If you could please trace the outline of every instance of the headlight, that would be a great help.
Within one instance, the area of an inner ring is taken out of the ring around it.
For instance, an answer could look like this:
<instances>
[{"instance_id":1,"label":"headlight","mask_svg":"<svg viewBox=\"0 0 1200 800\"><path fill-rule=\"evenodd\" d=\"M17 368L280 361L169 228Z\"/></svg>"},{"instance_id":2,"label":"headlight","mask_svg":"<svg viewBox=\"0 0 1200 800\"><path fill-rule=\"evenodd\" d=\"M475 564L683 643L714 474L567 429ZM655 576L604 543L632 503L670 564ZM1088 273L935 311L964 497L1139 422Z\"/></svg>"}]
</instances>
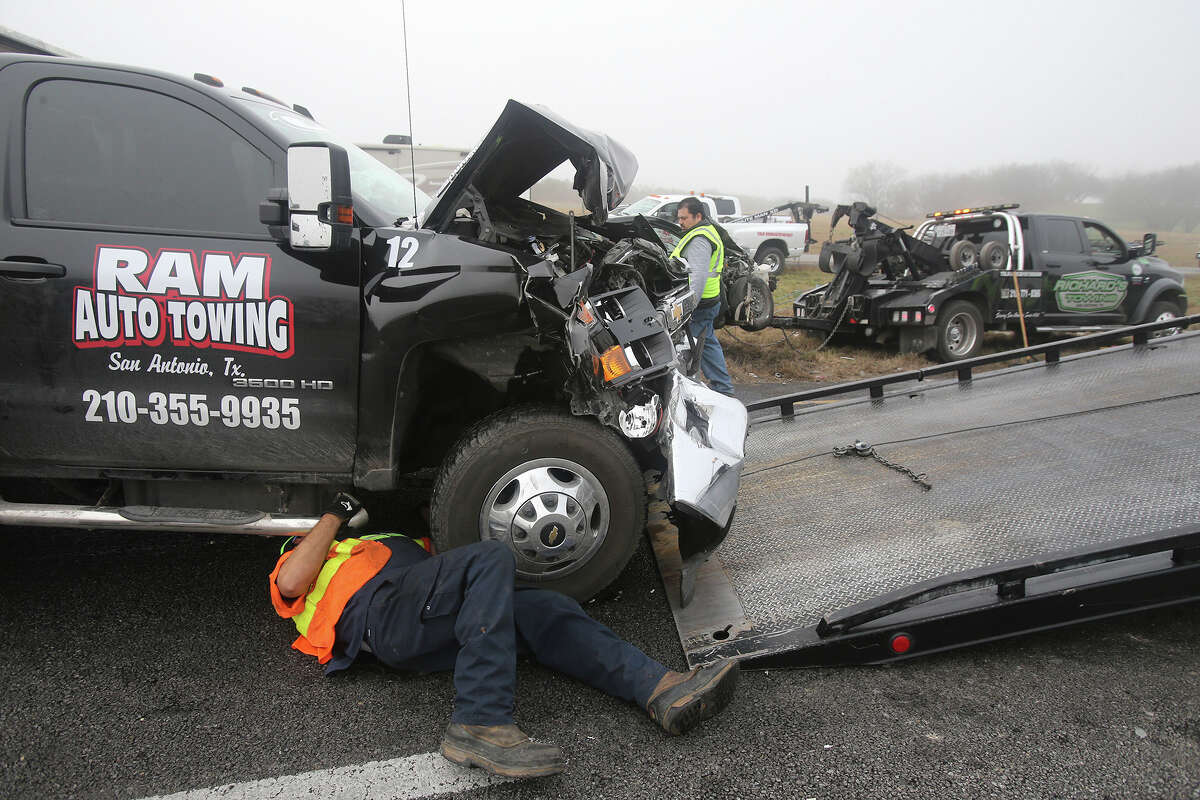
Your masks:
<instances>
[{"instance_id":1,"label":"headlight","mask_svg":"<svg viewBox=\"0 0 1200 800\"><path fill-rule=\"evenodd\" d=\"M631 405L619 413L619 422L621 430L630 439L643 438L653 435L657 430L661 417L661 404L658 394L650 393L648 399L644 399L636 405Z\"/></svg>"},{"instance_id":2,"label":"headlight","mask_svg":"<svg viewBox=\"0 0 1200 800\"><path fill-rule=\"evenodd\" d=\"M687 286L663 298L658 308L658 316L664 327L670 332L678 330L694 308L695 304L695 295Z\"/></svg>"}]
</instances>

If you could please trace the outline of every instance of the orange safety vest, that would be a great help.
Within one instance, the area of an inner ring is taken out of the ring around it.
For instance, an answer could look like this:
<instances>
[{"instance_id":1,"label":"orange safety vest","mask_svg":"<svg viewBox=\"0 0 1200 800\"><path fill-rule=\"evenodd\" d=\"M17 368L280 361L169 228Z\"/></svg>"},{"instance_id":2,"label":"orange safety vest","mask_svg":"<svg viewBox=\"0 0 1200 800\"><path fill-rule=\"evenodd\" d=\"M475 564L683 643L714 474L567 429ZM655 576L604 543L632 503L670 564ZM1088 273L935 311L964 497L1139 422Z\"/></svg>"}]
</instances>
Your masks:
<instances>
[{"instance_id":1,"label":"orange safety vest","mask_svg":"<svg viewBox=\"0 0 1200 800\"><path fill-rule=\"evenodd\" d=\"M376 540L400 534L381 534L332 542L326 560L313 584L303 596L290 599L284 598L277 588L276 580L282 566L294 551L285 552L279 558L269 578L272 604L279 617L294 620L299 635L291 647L301 652L317 657L319 663L324 664L331 660L335 636L335 626L350 598L379 572L391 557L391 549ZM414 540L431 553L429 539Z\"/></svg>"}]
</instances>

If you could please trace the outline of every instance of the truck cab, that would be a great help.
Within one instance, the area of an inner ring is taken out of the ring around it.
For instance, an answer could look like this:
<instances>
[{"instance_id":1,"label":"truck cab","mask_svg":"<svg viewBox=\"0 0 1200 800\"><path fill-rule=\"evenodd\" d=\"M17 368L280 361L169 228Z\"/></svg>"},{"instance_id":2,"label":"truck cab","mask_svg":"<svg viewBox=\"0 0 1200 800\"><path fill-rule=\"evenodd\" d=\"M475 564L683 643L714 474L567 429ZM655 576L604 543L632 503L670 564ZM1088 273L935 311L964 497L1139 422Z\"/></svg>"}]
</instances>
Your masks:
<instances>
[{"instance_id":1,"label":"truck cab","mask_svg":"<svg viewBox=\"0 0 1200 800\"><path fill-rule=\"evenodd\" d=\"M919 225L913 236L946 252L949 265L957 270L976 269L991 274L998 288L997 297L989 299L992 321L999 322L1022 318L1029 330L1075 332L1150 321L1171 310L1181 316L1187 309L1181 274L1153 255L1158 237L1149 233L1138 243L1125 242L1110 226L1096 219L1054 214L1020 213L1004 209L951 215L942 214Z\"/></svg>"}]
</instances>

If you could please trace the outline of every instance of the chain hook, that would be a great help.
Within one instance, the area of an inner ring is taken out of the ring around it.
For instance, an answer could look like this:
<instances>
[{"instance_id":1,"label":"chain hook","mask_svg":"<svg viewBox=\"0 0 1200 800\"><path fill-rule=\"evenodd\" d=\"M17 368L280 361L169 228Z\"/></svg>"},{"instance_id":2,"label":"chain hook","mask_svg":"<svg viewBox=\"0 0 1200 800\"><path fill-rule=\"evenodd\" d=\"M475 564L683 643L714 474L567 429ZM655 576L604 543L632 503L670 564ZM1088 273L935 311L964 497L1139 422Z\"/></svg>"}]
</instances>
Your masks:
<instances>
[{"instance_id":1,"label":"chain hook","mask_svg":"<svg viewBox=\"0 0 1200 800\"><path fill-rule=\"evenodd\" d=\"M932 485L928 482L926 473L917 473L907 467L892 462L878 454L873 446L860 440L856 440L853 445L841 446L835 446L832 452L835 457L844 456L852 452L861 457L872 457L882 465L906 475L925 490L932 490Z\"/></svg>"}]
</instances>

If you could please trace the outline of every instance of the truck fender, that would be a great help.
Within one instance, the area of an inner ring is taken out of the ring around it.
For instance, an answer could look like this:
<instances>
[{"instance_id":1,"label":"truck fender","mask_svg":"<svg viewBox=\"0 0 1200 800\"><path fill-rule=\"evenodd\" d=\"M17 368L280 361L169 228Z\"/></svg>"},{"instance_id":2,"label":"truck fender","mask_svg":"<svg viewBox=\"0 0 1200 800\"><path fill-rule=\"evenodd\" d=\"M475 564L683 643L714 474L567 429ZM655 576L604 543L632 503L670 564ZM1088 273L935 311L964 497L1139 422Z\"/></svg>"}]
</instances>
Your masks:
<instances>
[{"instance_id":1,"label":"truck fender","mask_svg":"<svg viewBox=\"0 0 1200 800\"><path fill-rule=\"evenodd\" d=\"M965 300L973 303L979 308L985 327L994 321L994 298L974 287L966 291L953 287L949 287L944 290L934 292L929 299L929 302L934 304L936 309L935 316L940 312L941 307L954 300Z\"/></svg>"},{"instance_id":2,"label":"truck fender","mask_svg":"<svg viewBox=\"0 0 1200 800\"><path fill-rule=\"evenodd\" d=\"M1187 293L1182 284L1170 278L1163 277L1150 284L1131 316L1131 322L1143 323L1151 305L1160 300L1174 301L1179 307L1180 315L1186 314L1186 309L1179 298Z\"/></svg>"},{"instance_id":3,"label":"truck fender","mask_svg":"<svg viewBox=\"0 0 1200 800\"><path fill-rule=\"evenodd\" d=\"M757 242L757 246L755 254L764 247L771 247L782 248L789 257L793 254L792 249L785 240L778 238L768 238Z\"/></svg>"},{"instance_id":4,"label":"truck fender","mask_svg":"<svg viewBox=\"0 0 1200 800\"><path fill-rule=\"evenodd\" d=\"M516 377L524 372L521 366L526 360L535 340L526 334L504 334L484 339L476 338L447 342L429 342L416 346L409 352L395 378L395 390L387 419L360 419L360 425L371 430L370 437L360 436L360 452L355 465L355 486L372 491L383 491L393 488L399 467L430 446L430 431L423 416L433 404L445 410L451 407L460 409L463 414L459 427L464 429L503 405Z\"/></svg>"}]
</instances>

